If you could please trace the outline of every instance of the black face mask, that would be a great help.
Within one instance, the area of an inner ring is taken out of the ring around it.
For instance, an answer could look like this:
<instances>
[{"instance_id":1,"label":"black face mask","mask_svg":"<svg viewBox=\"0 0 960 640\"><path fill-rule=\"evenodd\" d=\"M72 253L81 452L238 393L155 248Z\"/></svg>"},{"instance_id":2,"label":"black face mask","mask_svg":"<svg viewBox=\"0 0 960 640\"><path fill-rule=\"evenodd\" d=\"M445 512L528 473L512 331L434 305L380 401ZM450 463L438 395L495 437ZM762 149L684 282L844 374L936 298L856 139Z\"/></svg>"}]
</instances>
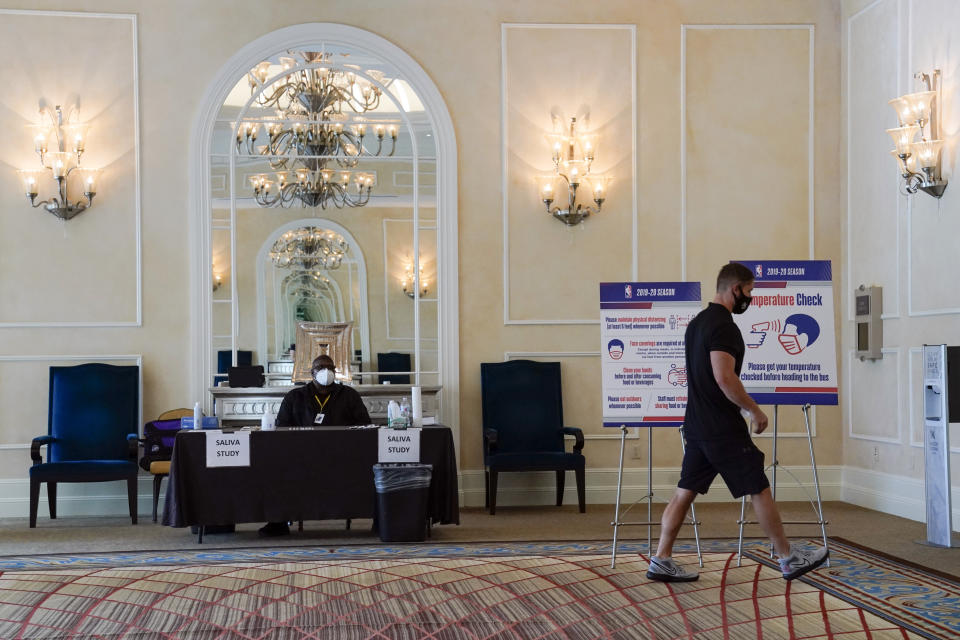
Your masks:
<instances>
[{"instance_id":1,"label":"black face mask","mask_svg":"<svg viewBox=\"0 0 960 640\"><path fill-rule=\"evenodd\" d=\"M741 287L740 293L734 293L734 303L732 313L737 314L743 314L749 307L753 297L743 294Z\"/></svg>"}]
</instances>

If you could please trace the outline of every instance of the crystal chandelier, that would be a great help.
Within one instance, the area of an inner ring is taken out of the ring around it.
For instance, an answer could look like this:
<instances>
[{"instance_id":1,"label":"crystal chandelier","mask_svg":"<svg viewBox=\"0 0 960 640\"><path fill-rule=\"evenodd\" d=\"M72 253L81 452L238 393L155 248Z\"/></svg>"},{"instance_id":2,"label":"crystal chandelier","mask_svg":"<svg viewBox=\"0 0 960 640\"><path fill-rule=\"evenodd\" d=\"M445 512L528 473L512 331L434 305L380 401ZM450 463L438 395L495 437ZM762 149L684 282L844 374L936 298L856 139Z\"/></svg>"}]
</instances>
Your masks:
<instances>
[{"instance_id":1,"label":"crystal chandelier","mask_svg":"<svg viewBox=\"0 0 960 640\"><path fill-rule=\"evenodd\" d=\"M275 110L276 117L237 123L237 149L243 155L266 158L275 174L256 174L250 178L256 202L263 207L300 205L314 207L359 207L368 204L374 180L373 174L354 170L363 157L391 157L396 149L397 124L380 121L370 122L354 117L378 109L383 91L379 85L386 82L381 71L364 70L372 82L358 74L360 67L352 65L332 69L332 53L289 51L291 57L279 58L283 76L271 83L266 83L272 71L270 61L261 62L247 75L256 107ZM268 144L257 145L256 141L265 135Z\"/></svg>"},{"instance_id":2,"label":"crystal chandelier","mask_svg":"<svg viewBox=\"0 0 960 640\"><path fill-rule=\"evenodd\" d=\"M340 235L333 231L314 227L304 227L286 232L274 243L269 254L273 264L281 268L288 268L304 270L331 269L339 268L343 258L349 249L349 243Z\"/></svg>"}]
</instances>

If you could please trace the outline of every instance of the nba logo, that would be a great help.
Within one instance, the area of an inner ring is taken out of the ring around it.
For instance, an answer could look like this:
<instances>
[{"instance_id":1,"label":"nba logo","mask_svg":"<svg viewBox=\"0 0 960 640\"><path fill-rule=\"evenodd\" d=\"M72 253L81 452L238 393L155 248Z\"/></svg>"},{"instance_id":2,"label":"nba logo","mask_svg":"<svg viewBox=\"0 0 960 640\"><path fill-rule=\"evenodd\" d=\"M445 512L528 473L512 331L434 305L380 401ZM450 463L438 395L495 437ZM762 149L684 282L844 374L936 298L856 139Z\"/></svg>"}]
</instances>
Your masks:
<instances>
[{"instance_id":1,"label":"nba logo","mask_svg":"<svg viewBox=\"0 0 960 640\"><path fill-rule=\"evenodd\" d=\"M762 266L761 264L757 264L755 268L756 275L757 279L762 277Z\"/></svg>"},{"instance_id":2,"label":"nba logo","mask_svg":"<svg viewBox=\"0 0 960 640\"><path fill-rule=\"evenodd\" d=\"M625 297L627 298L631 298L632 296L632 287L630 284L626 284L624 289L625 291Z\"/></svg>"}]
</instances>

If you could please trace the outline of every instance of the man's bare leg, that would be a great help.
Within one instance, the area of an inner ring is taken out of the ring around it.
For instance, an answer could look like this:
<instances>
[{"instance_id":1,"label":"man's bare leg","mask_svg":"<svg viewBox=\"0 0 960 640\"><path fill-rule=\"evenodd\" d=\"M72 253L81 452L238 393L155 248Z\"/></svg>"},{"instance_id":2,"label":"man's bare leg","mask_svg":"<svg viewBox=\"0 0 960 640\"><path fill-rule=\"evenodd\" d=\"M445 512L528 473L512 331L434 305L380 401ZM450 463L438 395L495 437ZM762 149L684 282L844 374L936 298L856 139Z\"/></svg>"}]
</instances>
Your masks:
<instances>
[{"instance_id":1,"label":"man's bare leg","mask_svg":"<svg viewBox=\"0 0 960 640\"><path fill-rule=\"evenodd\" d=\"M780 515L775 502L772 497L771 491L769 487L758 494L751 495L751 501L760 526L773 544L776 554L781 557L787 557L790 553L790 545L784 531Z\"/></svg>"},{"instance_id":2,"label":"man's bare leg","mask_svg":"<svg viewBox=\"0 0 960 640\"><path fill-rule=\"evenodd\" d=\"M660 537L657 550L656 558L671 558L674 543L688 511L696 496L696 492L678 487L665 509L662 516Z\"/></svg>"}]
</instances>

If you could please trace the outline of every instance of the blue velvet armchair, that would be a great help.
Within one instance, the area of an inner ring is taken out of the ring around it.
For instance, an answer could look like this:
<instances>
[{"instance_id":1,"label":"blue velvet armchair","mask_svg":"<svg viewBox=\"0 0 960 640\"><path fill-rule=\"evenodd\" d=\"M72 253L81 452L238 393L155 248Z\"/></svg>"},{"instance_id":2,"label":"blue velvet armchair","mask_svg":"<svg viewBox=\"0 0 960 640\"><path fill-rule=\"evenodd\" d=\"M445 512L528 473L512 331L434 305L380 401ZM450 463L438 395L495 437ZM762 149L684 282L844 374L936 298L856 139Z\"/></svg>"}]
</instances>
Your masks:
<instances>
[{"instance_id":1,"label":"blue velvet armchair","mask_svg":"<svg viewBox=\"0 0 960 640\"><path fill-rule=\"evenodd\" d=\"M498 474L504 472L553 470L556 474L556 505L562 505L565 472L572 469L576 475L579 509L582 514L585 510L585 459L582 453L584 441L582 429L563 426L560 364L556 362L537 362L526 359L505 362L481 364L483 443L486 489L486 504L491 515L495 514ZM564 435L573 435L575 439L572 453L565 450Z\"/></svg>"},{"instance_id":2,"label":"blue velvet armchair","mask_svg":"<svg viewBox=\"0 0 960 640\"><path fill-rule=\"evenodd\" d=\"M50 519L56 519L56 484L63 482L93 482L127 480L129 510L133 525L137 523L137 478L139 382L138 366L121 366L93 363L66 367L50 366L48 417L48 435L34 438L31 449L33 464L29 469L30 485L30 527L35 528L41 483L47 483ZM47 462L43 462L40 448L47 445Z\"/></svg>"}]
</instances>

